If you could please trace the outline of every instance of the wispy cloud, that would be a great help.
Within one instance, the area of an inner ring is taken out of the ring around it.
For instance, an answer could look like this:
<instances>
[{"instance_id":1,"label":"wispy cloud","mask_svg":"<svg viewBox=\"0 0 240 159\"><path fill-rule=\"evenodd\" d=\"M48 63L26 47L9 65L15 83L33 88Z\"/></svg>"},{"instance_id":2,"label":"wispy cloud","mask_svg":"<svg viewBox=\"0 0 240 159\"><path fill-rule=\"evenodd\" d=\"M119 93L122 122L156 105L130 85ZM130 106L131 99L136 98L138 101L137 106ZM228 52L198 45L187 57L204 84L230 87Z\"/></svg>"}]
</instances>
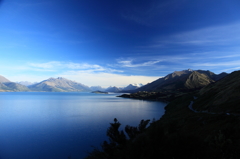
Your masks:
<instances>
[{"instance_id":1,"label":"wispy cloud","mask_svg":"<svg viewBox=\"0 0 240 159\"><path fill-rule=\"evenodd\" d=\"M160 62L161 62L161 60L157 60L149 61L141 63L137 63L133 64L133 60L118 60L118 64L119 63L121 67L140 67L151 66L156 64Z\"/></svg>"},{"instance_id":2,"label":"wispy cloud","mask_svg":"<svg viewBox=\"0 0 240 159\"><path fill-rule=\"evenodd\" d=\"M225 55L213 57L211 58L218 58L216 59L225 58L223 59L228 58L235 58L240 57L240 54L236 54L235 52L229 52L230 55Z\"/></svg>"},{"instance_id":3,"label":"wispy cloud","mask_svg":"<svg viewBox=\"0 0 240 159\"><path fill-rule=\"evenodd\" d=\"M232 72L235 68L239 67L240 61L240 56L237 50L228 52L224 51L205 51L207 52L201 51L189 53L183 53L175 55L155 55L151 56L151 55L135 58L119 59L117 66L123 68L127 72L137 72L145 74L150 73L154 75L159 75L163 76L174 71L180 70L184 70L189 68L195 70L202 69L206 70L210 70L216 73L220 73L224 71L229 68ZM144 60L146 62L140 62Z\"/></svg>"},{"instance_id":4,"label":"wispy cloud","mask_svg":"<svg viewBox=\"0 0 240 159\"><path fill-rule=\"evenodd\" d=\"M240 23L233 23L235 24L231 24L219 26L214 26L196 30L184 32L169 36L170 37L164 37L164 39L160 38L158 42L154 45L156 46L160 46L169 44L170 45L176 44L177 45L212 45L210 46L217 45L221 45L225 46L226 45L230 45L238 43L240 43Z\"/></svg>"},{"instance_id":5,"label":"wispy cloud","mask_svg":"<svg viewBox=\"0 0 240 159\"><path fill-rule=\"evenodd\" d=\"M84 72L123 72L122 70L118 70L111 68L105 67L95 64L81 63L67 62L53 61L49 61L51 62L41 63L29 63L28 65L34 68L37 68L41 70L53 70L57 71L64 70L78 70Z\"/></svg>"},{"instance_id":6,"label":"wispy cloud","mask_svg":"<svg viewBox=\"0 0 240 159\"><path fill-rule=\"evenodd\" d=\"M8 78L12 81L22 81L39 82L43 80L47 79L51 77L62 77L82 83L89 86L99 85L104 87L113 86L126 86L131 83L141 83L145 84L154 81L161 76L153 76L135 75L123 74L123 71L108 67L104 67L96 64L81 63L67 62L53 61L43 63L28 63L21 67L15 66L15 68L12 66L11 68L5 67L13 71L10 73L2 74Z\"/></svg>"},{"instance_id":7,"label":"wispy cloud","mask_svg":"<svg viewBox=\"0 0 240 159\"><path fill-rule=\"evenodd\" d=\"M230 72L238 70L240 70L240 67L232 67L234 68L229 68L221 70L223 72Z\"/></svg>"},{"instance_id":8,"label":"wispy cloud","mask_svg":"<svg viewBox=\"0 0 240 159\"><path fill-rule=\"evenodd\" d=\"M204 63L196 63L193 65L198 66L210 67L215 66L213 67L218 66L223 66L221 67L226 66L239 66L240 64L240 60L236 60L238 61L234 61L222 62L218 62Z\"/></svg>"},{"instance_id":9,"label":"wispy cloud","mask_svg":"<svg viewBox=\"0 0 240 159\"><path fill-rule=\"evenodd\" d=\"M229 24L207 27L190 31L188 31L177 33L170 35L162 35L154 37L150 40L149 40L148 44L136 46L136 49L144 49L150 53L157 49L164 49L162 50L170 49L168 50L177 49L185 50L192 49L190 50L195 49L196 51L196 47L207 50L218 51L222 51L219 49L227 48L229 53L231 50L229 49L235 48L240 45L240 22L237 22ZM176 51L179 53L179 50Z\"/></svg>"}]
</instances>

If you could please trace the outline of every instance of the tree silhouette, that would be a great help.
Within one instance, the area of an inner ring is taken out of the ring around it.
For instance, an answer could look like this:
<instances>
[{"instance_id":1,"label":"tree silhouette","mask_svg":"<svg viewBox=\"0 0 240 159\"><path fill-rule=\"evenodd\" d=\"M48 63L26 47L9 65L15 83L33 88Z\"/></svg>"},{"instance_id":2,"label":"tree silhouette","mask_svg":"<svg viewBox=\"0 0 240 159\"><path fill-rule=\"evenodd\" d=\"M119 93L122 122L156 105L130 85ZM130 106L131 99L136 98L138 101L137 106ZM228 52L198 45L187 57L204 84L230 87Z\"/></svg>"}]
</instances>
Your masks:
<instances>
[{"instance_id":1,"label":"tree silhouette","mask_svg":"<svg viewBox=\"0 0 240 159\"><path fill-rule=\"evenodd\" d=\"M141 121L138 127L135 127L127 125L125 128L125 131L130 139L131 139L135 138L138 134L142 133L146 128L148 124L150 121L151 120L141 120Z\"/></svg>"},{"instance_id":2,"label":"tree silhouette","mask_svg":"<svg viewBox=\"0 0 240 159\"><path fill-rule=\"evenodd\" d=\"M111 126L109 127L107 131L107 135L109 138L110 143L116 145L121 145L126 143L126 137L123 131L119 131L119 128L121 124L120 124L116 118L114 118L114 123L110 123Z\"/></svg>"}]
</instances>

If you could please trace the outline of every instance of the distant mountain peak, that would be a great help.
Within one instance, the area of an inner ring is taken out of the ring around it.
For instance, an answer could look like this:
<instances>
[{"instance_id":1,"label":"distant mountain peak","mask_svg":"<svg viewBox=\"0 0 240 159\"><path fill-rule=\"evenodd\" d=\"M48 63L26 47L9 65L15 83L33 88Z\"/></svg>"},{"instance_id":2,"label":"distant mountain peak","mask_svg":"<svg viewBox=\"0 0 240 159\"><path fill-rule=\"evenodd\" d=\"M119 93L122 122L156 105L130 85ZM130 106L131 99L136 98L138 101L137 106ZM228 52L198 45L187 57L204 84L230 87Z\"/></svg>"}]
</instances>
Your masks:
<instances>
[{"instance_id":1,"label":"distant mountain peak","mask_svg":"<svg viewBox=\"0 0 240 159\"><path fill-rule=\"evenodd\" d=\"M17 83L25 86L29 86L37 83L38 82L32 82L34 83L27 81L22 81L18 82L15 83Z\"/></svg>"},{"instance_id":2,"label":"distant mountain peak","mask_svg":"<svg viewBox=\"0 0 240 159\"><path fill-rule=\"evenodd\" d=\"M54 78L50 77L52 78L50 78L39 83L33 85L29 87L31 89L35 91L40 91L57 92L80 92L85 91L89 92L92 90L89 87L80 83L73 81L67 79L62 77Z\"/></svg>"},{"instance_id":3,"label":"distant mountain peak","mask_svg":"<svg viewBox=\"0 0 240 159\"><path fill-rule=\"evenodd\" d=\"M104 91L109 92L120 92L121 90L121 89L115 86L111 86L109 87Z\"/></svg>"},{"instance_id":4,"label":"distant mountain peak","mask_svg":"<svg viewBox=\"0 0 240 159\"><path fill-rule=\"evenodd\" d=\"M61 77L53 78L55 77L51 77L48 79L43 81L71 81L71 80Z\"/></svg>"},{"instance_id":5,"label":"distant mountain peak","mask_svg":"<svg viewBox=\"0 0 240 159\"><path fill-rule=\"evenodd\" d=\"M127 87L123 88L123 91L135 90L143 86L143 84L139 83L140 84L134 83L133 84L129 84Z\"/></svg>"}]
</instances>

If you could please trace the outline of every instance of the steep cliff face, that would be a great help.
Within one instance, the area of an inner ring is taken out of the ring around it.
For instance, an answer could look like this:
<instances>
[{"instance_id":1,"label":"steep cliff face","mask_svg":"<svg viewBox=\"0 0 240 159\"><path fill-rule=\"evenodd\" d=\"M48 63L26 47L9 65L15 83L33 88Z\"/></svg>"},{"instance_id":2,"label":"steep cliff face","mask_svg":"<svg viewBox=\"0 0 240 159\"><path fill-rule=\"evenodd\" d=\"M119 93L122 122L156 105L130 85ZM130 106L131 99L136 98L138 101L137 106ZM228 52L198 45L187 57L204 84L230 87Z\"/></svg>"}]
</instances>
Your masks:
<instances>
[{"instance_id":1,"label":"steep cliff face","mask_svg":"<svg viewBox=\"0 0 240 159\"><path fill-rule=\"evenodd\" d=\"M201 88L213 82L215 82L215 81L205 74L197 72L198 71L195 71L191 73L187 78L184 84L184 88L185 87L188 89L196 89Z\"/></svg>"}]
</instances>

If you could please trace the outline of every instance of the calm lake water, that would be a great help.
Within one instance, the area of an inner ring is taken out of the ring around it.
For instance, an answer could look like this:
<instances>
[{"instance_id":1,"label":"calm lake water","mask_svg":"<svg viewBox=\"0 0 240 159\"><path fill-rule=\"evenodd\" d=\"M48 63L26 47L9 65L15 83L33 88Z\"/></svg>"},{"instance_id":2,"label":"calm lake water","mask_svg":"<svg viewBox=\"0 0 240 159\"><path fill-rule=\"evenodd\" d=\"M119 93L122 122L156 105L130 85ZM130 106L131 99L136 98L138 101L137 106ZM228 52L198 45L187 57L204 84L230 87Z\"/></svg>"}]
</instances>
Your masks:
<instances>
[{"instance_id":1,"label":"calm lake water","mask_svg":"<svg viewBox=\"0 0 240 159\"><path fill-rule=\"evenodd\" d=\"M70 155L72 159L80 159L86 157L88 151L92 150L91 144L92 145L100 148L100 144L105 140L107 140L106 131L113 119L117 118L121 124L122 130L126 125L137 126L141 119L159 119L164 113L165 103L150 101L135 100L115 97L119 94L104 94L82 93L62 93L30 92L23 93L21 92L4 92L0 94L0 159L67 159Z\"/></svg>"}]
</instances>

